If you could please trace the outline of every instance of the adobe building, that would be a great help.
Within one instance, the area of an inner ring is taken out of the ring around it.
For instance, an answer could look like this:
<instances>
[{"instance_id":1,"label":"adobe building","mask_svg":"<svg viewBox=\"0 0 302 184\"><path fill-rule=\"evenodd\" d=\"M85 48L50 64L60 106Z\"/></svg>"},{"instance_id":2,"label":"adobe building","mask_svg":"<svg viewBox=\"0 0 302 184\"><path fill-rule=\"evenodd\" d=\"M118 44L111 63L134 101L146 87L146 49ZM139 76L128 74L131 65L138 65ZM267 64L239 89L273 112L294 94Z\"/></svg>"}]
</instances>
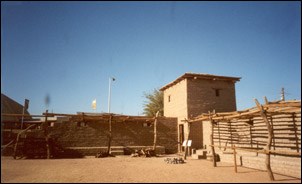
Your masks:
<instances>
[{"instance_id":1,"label":"adobe building","mask_svg":"<svg viewBox=\"0 0 302 184\"><path fill-rule=\"evenodd\" d=\"M187 139L188 125L184 120L193 118L203 113L207 113L210 111L221 112L236 111L236 106L235 83L241 79L240 77L233 77L204 74L194 73L186 73L160 89L164 95L164 116L169 117L178 117L178 137L179 143L178 150L182 151L181 145L183 141ZM192 140L191 148L199 149L204 148L204 139L202 122L192 124L190 130L190 135L189 140Z\"/></svg>"}]
</instances>

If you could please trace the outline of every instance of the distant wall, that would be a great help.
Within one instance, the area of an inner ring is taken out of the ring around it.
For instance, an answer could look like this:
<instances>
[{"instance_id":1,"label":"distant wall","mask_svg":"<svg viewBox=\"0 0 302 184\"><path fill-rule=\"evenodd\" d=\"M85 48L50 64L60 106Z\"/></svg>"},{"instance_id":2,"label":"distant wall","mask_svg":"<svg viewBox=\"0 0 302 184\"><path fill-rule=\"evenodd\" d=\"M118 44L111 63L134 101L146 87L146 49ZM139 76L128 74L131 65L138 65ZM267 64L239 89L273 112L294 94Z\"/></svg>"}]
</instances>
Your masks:
<instances>
[{"instance_id":1,"label":"distant wall","mask_svg":"<svg viewBox=\"0 0 302 184\"><path fill-rule=\"evenodd\" d=\"M51 130L52 137L56 138L56 142L63 147L104 147L108 146L109 125L108 121L104 121L100 122L87 122L85 126L83 122L81 124L74 122L75 123L68 122L55 124L55 126L50 128ZM152 146L154 138L154 129L153 122L150 124L139 122L128 121L126 122L117 122L113 120L112 123L112 139L111 146ZM158 121L157 128L157 146L163 146L165 149L165 153L177 153L177 118L166 118Z\"/></svg>"}]
</instances>

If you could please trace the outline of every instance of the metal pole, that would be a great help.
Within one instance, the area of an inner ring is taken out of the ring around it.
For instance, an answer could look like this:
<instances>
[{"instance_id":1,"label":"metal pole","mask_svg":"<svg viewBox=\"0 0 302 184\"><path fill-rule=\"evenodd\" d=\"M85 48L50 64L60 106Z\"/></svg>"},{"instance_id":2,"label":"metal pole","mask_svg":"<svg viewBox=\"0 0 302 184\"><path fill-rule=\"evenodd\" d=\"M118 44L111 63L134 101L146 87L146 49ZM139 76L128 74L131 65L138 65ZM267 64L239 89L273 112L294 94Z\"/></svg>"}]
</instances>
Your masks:
<instances>
[{"instance_id":1,"label":"metal pole","mask_svg":"<svg viewBox=\"0 0 302 184\"><path fill-rule=\"evenodd\" d=\"M111 147L112 131L112 115L110 115L109 124L109 134L108 147L107 154L110 155L111 153ZM113 80L114 82L115 79L111 77L109 77L109 88L108 103L108 113L110 113L110 105L111 89L111 80Z\"/></svg>"},{"instance_id":2,"label":"metal pole","mask_svg":"<svg viewBox=\"0 0 302 184\"><path fill-rule=\"evenodd\" d=\"M111 91L111 77L109 77L109 89L108 102L108 113L110 113L110 105Z\"/></svg>"}]
</instances>

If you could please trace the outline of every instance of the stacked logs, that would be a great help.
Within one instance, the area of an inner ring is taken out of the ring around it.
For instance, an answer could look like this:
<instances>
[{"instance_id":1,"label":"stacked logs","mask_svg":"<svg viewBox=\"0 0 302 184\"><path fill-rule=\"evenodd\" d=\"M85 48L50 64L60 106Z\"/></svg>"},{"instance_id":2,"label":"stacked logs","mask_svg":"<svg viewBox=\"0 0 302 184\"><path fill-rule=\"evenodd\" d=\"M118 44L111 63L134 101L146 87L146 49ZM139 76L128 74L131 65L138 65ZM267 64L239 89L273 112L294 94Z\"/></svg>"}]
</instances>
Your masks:
<instances>
[{"instance_id":1,"label":"stacked logs","mask_svg":"<svg viewBox=\"0 0 302 184\"><path fill-rule=\"evenodd\" d=\"M149 148L145 149L135 150L134 153L131 154L131 157L149 157L156 156L156 154L154 150Z\"/></svg>"},{"instance_id":2,"label":"stacked logs","mask_svg":"<svg viewBox=\"0 0 302 184\"><path fill-rule=\"evenodd\" d=\"M184 158L168 158L164 159L165 162L169 164L184 164L185 163L183 159Z\"/></svg>"},{"instance_id":3,"label":"stacked logs","mask_svg":"<svg viewBox=\"0 0 302 184\"><path fill-rule=\"evenodd\" d=\"M110 157L115 157L115 156L111 154L106 151L100 151L100 152L96 154L95 158L99 158Z\"/></svg>"}]
</instances>

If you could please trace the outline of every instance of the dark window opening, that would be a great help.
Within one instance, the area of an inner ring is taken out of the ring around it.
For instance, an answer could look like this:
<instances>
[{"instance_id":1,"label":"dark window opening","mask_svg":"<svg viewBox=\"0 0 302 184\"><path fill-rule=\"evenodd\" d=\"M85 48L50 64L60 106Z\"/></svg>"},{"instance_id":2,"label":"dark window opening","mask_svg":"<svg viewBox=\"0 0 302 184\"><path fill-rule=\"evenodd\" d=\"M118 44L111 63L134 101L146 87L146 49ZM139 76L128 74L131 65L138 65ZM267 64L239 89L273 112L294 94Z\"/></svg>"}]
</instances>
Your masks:
<instances>
[{"instance_id":1,"label":"dark window opening","mask_svg":"<svg viewBox=\"0 0 302 184\"><path fill-rule=\"evenodd\" d=\"M215 89L215 91L216 97L220 96L220 89Z\"/></svg>"},{"instance_id":2,"label":"dark window opening","mask_svg":"<svg viewBox=\"0 0 302 184\"><path fill-rule=\"evenodd\" d=\"M171 95L169 95L168 98L168 102L172 101L171 100Z\"/></svg>"}]
</instances>

